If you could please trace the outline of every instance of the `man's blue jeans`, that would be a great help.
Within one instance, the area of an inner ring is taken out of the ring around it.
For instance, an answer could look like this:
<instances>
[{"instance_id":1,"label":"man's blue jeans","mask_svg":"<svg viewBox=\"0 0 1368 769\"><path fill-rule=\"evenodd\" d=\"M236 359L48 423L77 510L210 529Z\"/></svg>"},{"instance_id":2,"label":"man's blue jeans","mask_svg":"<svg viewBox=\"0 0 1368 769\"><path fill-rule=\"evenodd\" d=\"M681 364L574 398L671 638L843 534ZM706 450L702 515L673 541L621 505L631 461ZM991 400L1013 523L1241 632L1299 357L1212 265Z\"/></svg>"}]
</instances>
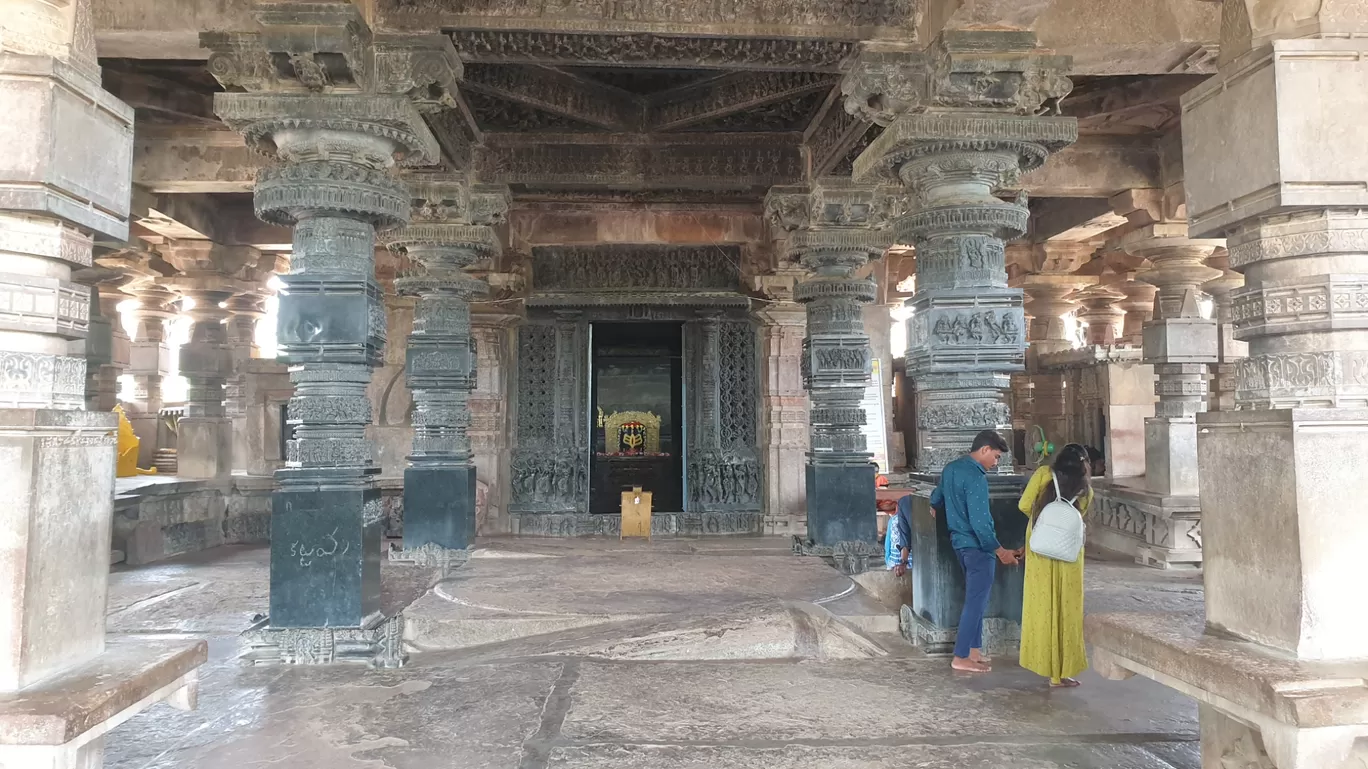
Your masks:
<instances>
[{"instance_id":1,"label":"man's blue jeans","mask_svg":"<svg viewBox=\"0 0 1368 769\"><path fill-rule=\"evenodd\" d=\"M976 549L957 549L956 553L965 576L966 591L963 609L960 620L954 654L957 658L968 658L971 649L982 648L982 627L995 577L997 559L996 554Z\"/></svg>"}]
</instances>

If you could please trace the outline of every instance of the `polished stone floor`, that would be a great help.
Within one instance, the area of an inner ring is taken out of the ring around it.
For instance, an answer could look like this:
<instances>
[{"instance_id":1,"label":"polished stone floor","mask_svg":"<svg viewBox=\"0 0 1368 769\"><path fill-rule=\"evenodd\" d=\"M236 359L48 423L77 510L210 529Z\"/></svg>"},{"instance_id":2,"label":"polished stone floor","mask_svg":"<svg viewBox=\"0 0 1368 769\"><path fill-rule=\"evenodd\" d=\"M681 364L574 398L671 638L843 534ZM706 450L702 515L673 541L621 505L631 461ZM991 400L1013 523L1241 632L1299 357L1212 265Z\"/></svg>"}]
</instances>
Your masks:
<instances>
[{"instance_id":1,"label":"polished stone floor","mask_svg":"<svg viewBox=\"0 0 1368 769\"><path fill-rule=\"evenodd\" d=\"M881 627L891 614L821 562L791 556L783 539L718 541L490 541L458 574L415 604L406 633L415 652L404 669L242 667L236 660L237 635L267 603L266 549L224 548L176 561L114 572L110 598L111 633L198 636L210 639L212 659L203 671L199 710L188 714L156 706L110 734L106 766L116 769L254 769L258 767L441 769L445 767L723 769L734 767L970 769L1197 769L1195 704L1147 681L1107 682L1089 673L1077 691L1049 691L1039 679L1002 659L987 677L951 673L945 660L924 658ZM1089 610L1201 611L1201 583L1197 573L1164 572L1094 559L1088 566Z\"/></svg>"}]
</instances>

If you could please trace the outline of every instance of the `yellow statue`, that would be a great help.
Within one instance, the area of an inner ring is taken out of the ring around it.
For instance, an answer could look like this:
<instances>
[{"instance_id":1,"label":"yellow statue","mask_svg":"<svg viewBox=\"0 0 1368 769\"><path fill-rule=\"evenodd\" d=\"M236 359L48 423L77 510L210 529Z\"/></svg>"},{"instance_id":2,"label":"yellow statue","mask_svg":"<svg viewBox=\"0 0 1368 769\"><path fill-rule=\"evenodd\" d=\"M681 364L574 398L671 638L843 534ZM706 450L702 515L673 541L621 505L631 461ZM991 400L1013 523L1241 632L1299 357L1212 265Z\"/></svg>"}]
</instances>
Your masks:
<instances>
[{"instance_id":1,"label":"yellow statue","mask_svg":"<svg viewBox=\"0 0 1368 769\"><path fill-rule=\"evenodd\" d=\"M119 420L117 448L116 477L122 478L142 475L157 474L157 469L145 469L137 467L137 460L140 440L136 435L124 411L120 405L116 405L114 411L118 416Z\"/></svg>"}]
</instances>

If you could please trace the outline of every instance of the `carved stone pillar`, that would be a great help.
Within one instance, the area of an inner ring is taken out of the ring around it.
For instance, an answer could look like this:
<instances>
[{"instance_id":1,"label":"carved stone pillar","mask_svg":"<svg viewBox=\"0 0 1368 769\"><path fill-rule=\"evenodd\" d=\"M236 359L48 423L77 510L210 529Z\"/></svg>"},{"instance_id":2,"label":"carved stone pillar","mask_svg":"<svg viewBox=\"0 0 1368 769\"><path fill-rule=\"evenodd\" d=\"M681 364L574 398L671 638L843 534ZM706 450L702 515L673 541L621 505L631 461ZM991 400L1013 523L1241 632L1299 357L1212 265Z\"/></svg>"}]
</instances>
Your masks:
<instances>
[{"instance_id":1,"label":"carved stone pillar","mask_svg":"<svg viewBox=\"0 0 1368 769\"><path fill-rule=\"evenodd\" d=\"M801 374L804 340L806 333L806 310L793 301L794 276L765 276L784 279L777 283L772 280L764 286L765 295L774 301L753 313L760 324L761 358L761 449L764 459L765 475L764 494L765 534L804 535L806 530L805 454L808 448L808 400Z\"/></svg>"},{"instance_id":2,"label":"carved stone pillar","mask_svg":"<svg viewBox=\"0 0 1368 769\"><path fill-rule=\"evenodd\" d=\"M133 377L133 397L129 417L132 427L140 439L138 464L142 467L153 466L158 448L158 432L160 413L164 406L163 386L172 369L172 349L167 339L169 322L177 316L175 294L157 281L163 280L159 273L154 276L142 276L124 289L139 302L132 314L136 324L130 345L130 362L128 373Z\"/></svg>"},{"instance_id":3,"label":"carved stone pillar","mask_svg":"<svg viewBox=\"0 0 1368 769\"><path fill-rule=\"evenodd\" d=\"M386 237L391 249L405 253L416 266L415 272L395 279L398 292L416 297L413 331L408 340L406 379L414 401L414 446L404 478L404 551L390 554L394 559L448 567L464 561L476 535L476 475L468 432L471 421L469 398L475 382L477 355L471 328L470 301L487 293L488 285L465 272L466 268L498 256L499 244L491 225L502 218L507 208L506 194L496 209L485 203L473 204L470 189L462 180L416 182L410 187L415 210L410 224Z\"/></svg>"},{"instance_id":4,"label":"carved stone pillar","mask_svg":"<svg viewBox=\"0 0 1368 769\"><path fill-rule=\"evenodd\" d=\"M1123 327L1120 341L1128 345L1139 347L1143 345L1143 327L1153 319L1154 309L1154 299L1158 288L1139 279L1143 271L1132 271L1121 274L1121 280L1109 284L1124 295L1124 299L1117 301L1117 307L1124 312Z\"/></svg>"},{"instance_id":5,"label":"carved stone pillar","mask_svg":"<svg viewBox=\"0 0 1368 769\"><path fill-rule=\"evenodd\" d=\"M289 410L294 427L286 468L278 472L272 523L272 564L269 627L256 641L259 660L330 663L339 656L389 666L403 663L392 624L381 626L379 563L382 516L371 446L364 431L372 416L366 388L386 340L382 294L374 275L375 232L400 226L409 219L411 196L392 171L396 161L415 166L436 161L439 147L416 107L445 99L462 67L449 41L438 36L396 39L372 35L353 6L343 3L316 3L298 7L283 3L257 8L260 33L202 33L201 43L212 51L207 67L231 91L215 95L215 112L253 146L278 156L282 164L260 171L255 183L255 208L262 220L294 229L293 255L279 310L278 340L296 388ZM345 648L335 643L346 636L361 642ZM288 640L297 637L316 639L311 645Z\"/></svg>"},{"instance_id":6,"label":"carved stone pillar","mask_svg":"<svg viewBox=\"0 0 1368 769\"><path fill-rule=\"evenodd\" d=\"M1023 370L1025 340L1021 290L1007 287L1004 242L1024 234L1029 216L1023 195L1011 203L992 194L1016 183L1021 173L1039 167L1048 156L1077 139L1077 124L1072 118L1035 115L1052 110L1050 103L1067 94L1071 84L1063 75L1069 59L1043 54L1028 37L981 33L945 32L924 55L865 53L843 83L847 108L889 127L856 162L856 179L896 179L912 192L917 204L895 224L895 241L917 246L917 275L906 362L917 387L919 430L917 469L933 473L968 450L974 434L984 429L1009 430L1012 422L1007 400L1011 374ZM997 90L1012 82L1013 99L1003 100ZM1000 472L1012 472L1011 456L998 464Z\"/></svg>"},{"instance_id":7,"label":"carved stone pillar","mask_svg":"<svg viewBox=\"0 0 1368 769\"><path fill-rule=\"evenodd\" d=\"M1075 342L1065 325L1065 317L1080 307L1073 294L1095 278L1071 274L1091 258L1094 246L1071 242L1047 242L1034 245L1030 257L1032 273L1020 277L1015 283L1024 291L1025 312L1030 317L1026 366L1031 378L1033 426L1040 426L1048 440L1060 446L1067 442L1070 405L1063 371L1047 371L1040 361L1042 357L1072 349ZM1027 441L1032 444L1036 438L1029 426Z\"/></svg>"},{"instance_id":8,"label":"carved stone pillar","mask_svg":"<svg viewBox=\"0 0 1368 769\"><path fill-rule=\"evenodd\" d=\"M0 718L9 728L0 750L0 766L75 769L102 766L105 733L147 707L168 697L183 709L194 708L195 669L207 657L205 643L141 638L129 642L105 634L116 455L116 416L86 410L86 364L83 347L89 320L91 290L74 282L72 272L91 267L94 236L118 242L127 239L134 111L101 89L89 0L14 0L0 14L0 178L0 384L0 478L6 501L0 508L0 628ZM78 718L69 717L81 703L96 703ZM132 696L110 696L110 692L137 692Z\"/></svg>"},{"instance_id":9,"label":"carved stone pillar","mask_svg":"<svg viewBox=\"0 0 1368 769\"><path fill-rule=\"evenodd\" d=\"M1202 263L1222 243L1218 240L1190 240L1187 222L1159 222L1124 236L1122 243L1128 252L1149 260L1154 267L1142 273L1141 279L1159 288L1155 299L1156 317L1144 326L1144 361L1155 365L1157 402L1154 417L1146 422L1146 486L1152 493L1168 496L1197 496L1196 414L1206 409L1207 367L1217 359L1216 322L1201 316L1198 303L1201 284L1217 273Z\"/></svg>"},{"instance_id":10,"label":"carved stone pillar","mask_svg":"<svg viewBox=\"0 0 1368 769\"><path fill-rule=\"evenodd\" d=\"M132 278L116 269L96 264L73 273L73 278L90 287L90 316L85 344L85 353L87 369L85 406L88 410L106 412L113 410L118 403L119 379L129 364L130 342L117 308L126 297L119 289Z\"/></svg>"},{"instance_id":11,"label":"carved stone pillar","mask_svg":"<svg viewBox=\"0 0 1368 769\"><path fill-rule=\"evenodd\" d=\"M874 552L877 530L874 508L874 467L863 430L866 416L861 404L871 376L871 350L864 326L862 306L875 300L878 286L871 280L854 274L871 259L880 257L890 241L881 207L886 205L876 190L833 184L816 187L804 201L798 191L782 187L771 193L769 208L781 226L791 231L788 244L791 255L812 273L793 291L795 300L806 307L806 336L802 347L801 370L811 403L808 460L806 470L807 539L821 548L845 543Z\"/></svg>"},{"instance_id":12,"label":"carved stone pillar","mask_svg":"<svg viewBox=\"0 0 1368 769\"><path fill-rule=\"evenodd\" d=\"M1082 306L1077 313L1078 319L1086 324L1086 341L1088 345L1109 346L1117 344L1121 337L1120 330L1126 312L1118 306L1118 302L1126 298L1122 292L1110 286L1102 285L1093 285L1074 293L1072 299Z\"/></svg>"},{"instance_id":13,"label":"carved stone pillar","mask_svg":"<svg viewBox=\"0 0 1368 769\"><path fill-rule=\"evenodd\" d=\"M1228 251L1221 249L1206 261L1208 266L1223 271L1221 275L1204 283L1201 288L1212 298L1213 306L1212 316L1218 325L1218 339L1217 362L1211 364L1208 406L1208 411L1230 411L1236 409L1237 371L1239 361L1248 356L1248 343L1235 339L1233 317L1233 293L1245 284L1244 276L1230 269Z\"/></svg>"},{"instance_id":14,"label":"carved stone pillar","mask_svg":"<svg viewBox=\"0 0 1368 769\"><path fill-rule=\"evenodd\" d=\"M1224 4L1220 70L1183 97L1183 137L1191 238L1226 238L1231 268L1245 276L1245 286L1232 292L1234 336L1249 345L1248 356L1237 364L1236 410L1196 414L1204 567L1206 629L1174 616L1090 615L1086 620L1094 667L1111 678L1146 675L1199 701L1203 766L1269 769L1355 769L1368 764L1368 690L1362 683L1368 659L1368 628L1360 577L1368 544L1368 518L1362 514L1368 486L1361 446L1368 431L1368 200L1368 149L1358 138L1368 86L1368 24L1360 1L1248 3L1230 0Z\"/></svg>"},{"instance_id":15,"label":"carved stone pillar","mask_svg":"<svg viewBox=\"0 0 1368 769\"><path fill-rule=\"evenodd\" d=\"M165 258L181 272L164 283L186 300L185 312L191 319L190 340L180 349L180 371L188 383L185 413L179 422L177 453L178 475L189 478L223 480L231 475L233 462L232 423L226 409L226 385L233 372L233 362L227 323L233 314L225 305L242 287L232 276L248 263L260 258L259 252L246 247L224 247L208 241L175 241L164 249Z\"/></svg>"},{"instance_id":16,"label":"carved stone pillar","mask_svg":"<svg viewBox=\"0 0 1368 769\"><path fill-rule=\"evenodd\" d=\"M477 478L484 486L486 498L482 507L477 499L477 534L509 534L510 526L512 425L509 418L514 397L512 367L516 349L516 325L522 320L521 316L499 312L474 312L471 318L477 361L475 368L475 386L470 398L471 422L469 433Z\"/></svg>"}]
</instances>

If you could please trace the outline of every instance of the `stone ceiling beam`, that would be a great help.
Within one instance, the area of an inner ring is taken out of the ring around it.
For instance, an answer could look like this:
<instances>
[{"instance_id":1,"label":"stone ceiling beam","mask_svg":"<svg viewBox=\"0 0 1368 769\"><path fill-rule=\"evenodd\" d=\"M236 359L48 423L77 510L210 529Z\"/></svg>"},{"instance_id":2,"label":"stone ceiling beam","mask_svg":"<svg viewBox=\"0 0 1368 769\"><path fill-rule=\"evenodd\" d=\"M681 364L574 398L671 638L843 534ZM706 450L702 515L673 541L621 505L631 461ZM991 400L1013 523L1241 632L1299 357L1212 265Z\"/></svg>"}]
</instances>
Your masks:
<instances>
[{"instance_id":1,"label":"stone ceiling beam","mask_svg":"<svg viewBox=\"0 0 1368 769\"><path fill-rule=\"evenodd\" d=\"M795 183L803 178L803 164L797 134L777 133L646 135L614 136L595 134L548 134L542 135L489 133L476 163L478 177L484 182L535 186L572 186L576 187L741 189Z\"/></svg>"},{"instance_id":2,"label":"stone ceiling beam","mask_svg":"<svg viewBox=\"0 0 1368 769\"><path fill-rule=\"evenodd\" d=\"M140 121L150 117L165 121L216 126L219 122L213 111L213 93L197 91L183 84L148 73L123 71L106 66L103 71L103 86L122 101L137 110Z\"/></svg>"},{"instance_id":3,"label":"stone ceiling beam","mask_svg":"<svg viewBox=\"0 0 1368 769\"><path fill-rule=\"evenodd\" d=\"M1028 237L1035 242L1050 240L1063 241L1087 241L1128 222L1124 217L1114 212L1108 198L1052 198L1031 200L1032 219Z\"/></svg>"},{"instance_id":4,"label":"stone ceiling beam","mask_svg":"<svg viewBox=\"0 0 1368 769\"><path fill-rule=\"evenodd\" d=\"M808 72L740 72L707 79L675 88L651 97L647 109L647 125L651 131L672 131L774 103L786 101L831 88L836 82L831 76Z\"/></svg>"},{"instance_id":5,"label":"stone ceiling beam","mask_svg":"<svg viewBox=\"0 0 1368 769\"><path fill-rule=\"evenodd\" d=\"M763 37L731 38L711 36L685 36L648 33L626 34L595 32L505 31L486 29L459 29L448 33L467 63L536 64L550 66L585 66L742 69L747 70L796 70L837 74L844 60L856 49L851 39L804 39ZM525 20L524 24L546 23Z\"/></svg>"},{"instance_id":6,"label":"stone ceiling beam","mask_svg":"<svg viewBox=\"0 0 1368 769\"><path fill-rule=\"evenodd\" d=\"M636 130L640 122L641 106L639 100L620 90L552 68L540 66L475 66L468 67L462 88L471 90L606 129L618 131Z\"/></svg>"},{"instance_id":7,"label":"stone ceiling beam","mask_svg":"<svg viewBox=\"0 0 1368 769\"><path fill-rule=\"evenodd\" d=\"M155 193L251 193L258 170L270 164L268 158L247 147L241 136L233 131L183 127L168 129L140 126L134 142L133 173L134 182Z\"/></svg>"},{"instance_id":8,"label":"stone ceiling beam","mask_svg":"<svg viewBox=\"0 0 1368 769\"><path fill-rule=\"evenodd\" d=\"M725 2L687 2L679 0L635 0L629 3L594 0L575 2L535 0L502 0L496 3L454 3L447 0L370 0L376 9L375 24L383 29L408 31L434 29L489 30L499 33L533 27L555 31L561 35L574 32L595 31L617 34L667 33L676 35L756 37L862 39L909 36L916 28L922 4L903 0L863 0L859 2L814 3L807 0L729 0Z\"/></svg>"},{"instance_id":9,"label":"stone ceiling beam","mask_svg":"<svg viewBox=\"0 0 1368 769\"><path fill-rule=\"evenodd\" d=\"M1158 186L1160 178L1159 154L1152 139L1146 138L1083 136L1075 143L1055 154L1041 167L1023 175L1020 182L1022 188L1035 197L1107 197L1128 189Z\"/></svg>"}]
</instances>

